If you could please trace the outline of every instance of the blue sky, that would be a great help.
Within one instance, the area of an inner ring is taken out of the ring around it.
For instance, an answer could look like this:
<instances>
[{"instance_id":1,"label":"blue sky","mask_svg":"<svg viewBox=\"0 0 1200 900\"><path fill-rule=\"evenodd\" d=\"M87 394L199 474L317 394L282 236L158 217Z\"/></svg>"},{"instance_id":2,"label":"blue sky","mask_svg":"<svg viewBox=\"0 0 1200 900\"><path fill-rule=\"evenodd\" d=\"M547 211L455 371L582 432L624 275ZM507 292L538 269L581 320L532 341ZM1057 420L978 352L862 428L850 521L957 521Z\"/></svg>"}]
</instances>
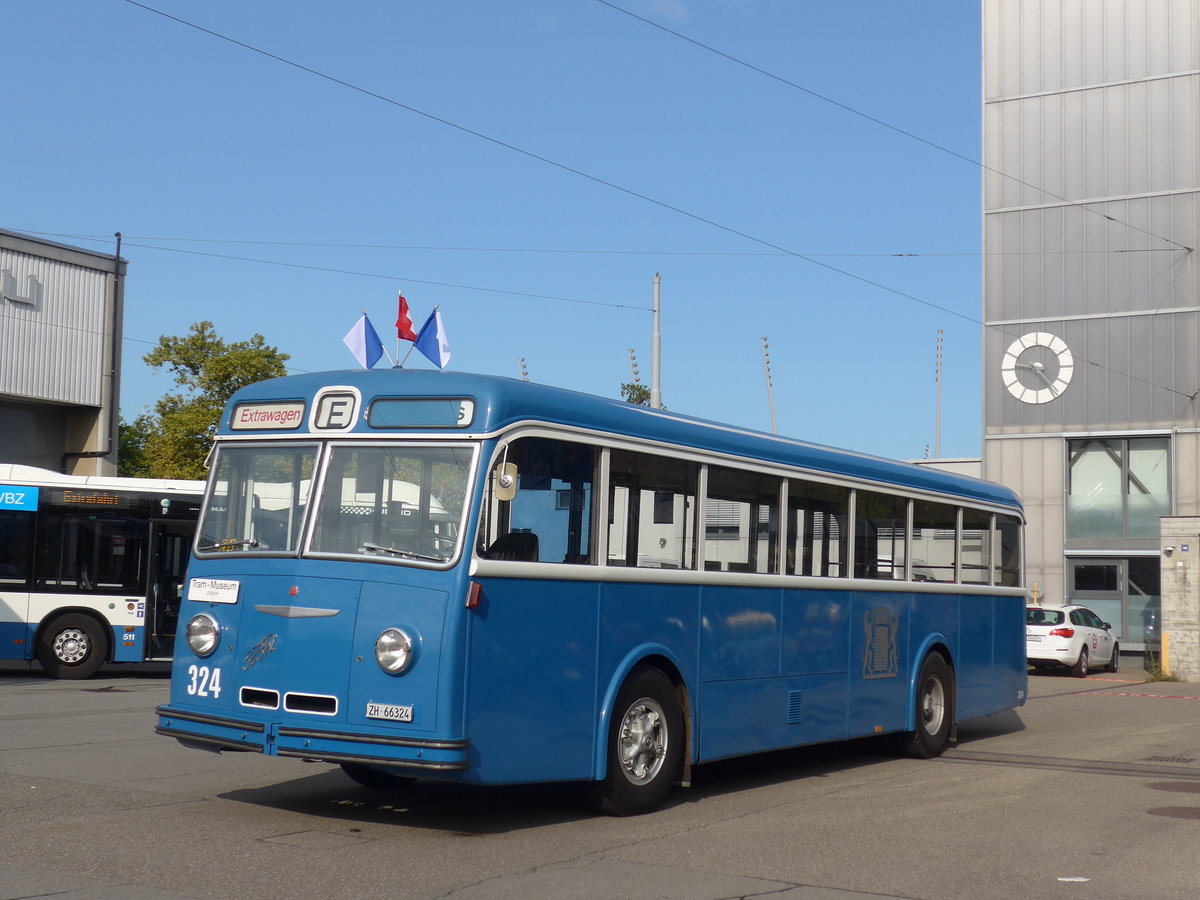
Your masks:
<instances>
[{"instance_id":1,"label":"blue sky","mask_svg":"<svg viewBox=\"0 0 1200 900\"><path fill-rule=\"evenodd\" d=\"M811 440L902 458L920 458L935 441L935 343L944 329L942 456L980 454L980 173L978 167L818 98L816 93L971 159L980 159L980 4L962 0L612 0L368 0L337 4L305 0L145 0L145 5L328 76L323 78L120 0L43 0L5 4L4 200L0 226L109 253L120 230L127 275L122 411L130 419L172 386L140 361L156 340L207 318L228 341L258 333L290 355L294 371L353 367L341 339L364 307L393 354L396 293L403 290L418 324L439 303L456 370L515 376L523 357L531 380L609 396L631 378L626 349L636 348L644 382L650 378L652 276L662 275L662 392L669 409L766 430L771 424L759 339L769 336L778 431ZM724 57L627 14L621 8L728 55Z\"/></svg>"}]
</instances>

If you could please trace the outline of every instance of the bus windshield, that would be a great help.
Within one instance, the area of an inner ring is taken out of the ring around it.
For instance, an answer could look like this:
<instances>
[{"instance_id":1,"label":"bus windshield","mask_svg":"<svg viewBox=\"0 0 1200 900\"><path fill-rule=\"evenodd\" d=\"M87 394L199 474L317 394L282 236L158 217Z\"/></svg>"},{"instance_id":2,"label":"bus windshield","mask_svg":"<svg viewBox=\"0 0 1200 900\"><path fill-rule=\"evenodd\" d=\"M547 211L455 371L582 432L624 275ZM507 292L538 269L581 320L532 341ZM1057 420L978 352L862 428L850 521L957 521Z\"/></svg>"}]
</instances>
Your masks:
<instances>
[{"instance_id":1,"label":"bus windshield","mask_svg":"<svg viewBox=\"0 0 1200 900\"><path fill-rule=\"evenodd\" d=\"M336 446L330 455L311 545L312 555L350 555L399 560L419 560L442 563L453 559L457 552L461 523L475 448L394 444Z\"/></svg>"},{"instance_id":2,"label":"bus windshield","mask_svg":"<svg viewBox=\"0 0 1200 900\"><path fill-rule=\"evenodd\" d=\"M325 557L364 557L376 560L446 563L456 557L475 446L439 446L393 443L386 445L335 445L328 454L320 496L311 505L316 515L307 554ZM218 460L213 491L203 517L198 552L224 552L295 555L300 551L305 519L310 509L310 491L318 465L318 445L222 447Z\"/></svg>"},{"instance_id":3,"label":"bus windshield","mask_svg":"<svg viewBox=\"0 0 1200 900\"><path fill-rule=\"evenodd\" d=\"M294 554L298 549L318 449L316 445L245 446L225 448L220 452L211 494L203 512L197 551L244 551Z\"/></svg>"}]
</instances>

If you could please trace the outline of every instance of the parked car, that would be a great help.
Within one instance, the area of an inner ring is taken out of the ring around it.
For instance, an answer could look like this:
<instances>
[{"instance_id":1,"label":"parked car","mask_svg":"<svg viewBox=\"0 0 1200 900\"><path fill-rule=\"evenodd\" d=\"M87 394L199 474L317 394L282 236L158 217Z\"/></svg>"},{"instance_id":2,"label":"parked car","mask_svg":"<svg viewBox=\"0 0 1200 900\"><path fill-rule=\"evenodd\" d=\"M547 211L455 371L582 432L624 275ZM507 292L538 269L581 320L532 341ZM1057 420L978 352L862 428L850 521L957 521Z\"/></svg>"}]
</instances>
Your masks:
<instances>
[{"instance_id":1,"label":"parked car","mask_svg":"<svg viewBox=\"0 0 1200 900\"><path fill-rule=\"evenodd\" d=\"M1092 667L1103 667L1104 671L1117 672L1119 664L1119 644L1111 632L1111 626L1089 608L1077 605L1058 607L1028 606L1026 613L1026 643L1028 664L1036 668L1065 667L1076 677L1086 677Z\"/></svg>"}]
</instances>

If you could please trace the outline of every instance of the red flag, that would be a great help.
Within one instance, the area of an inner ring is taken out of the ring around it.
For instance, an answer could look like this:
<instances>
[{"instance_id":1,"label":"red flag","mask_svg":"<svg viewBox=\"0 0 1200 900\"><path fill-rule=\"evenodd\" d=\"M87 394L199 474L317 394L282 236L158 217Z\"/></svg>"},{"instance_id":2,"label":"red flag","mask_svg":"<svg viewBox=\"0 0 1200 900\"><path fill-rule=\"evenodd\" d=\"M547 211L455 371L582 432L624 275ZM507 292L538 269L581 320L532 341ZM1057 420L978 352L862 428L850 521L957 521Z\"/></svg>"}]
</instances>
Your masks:
<instances>
[{"instance_id":1,"label":"red flag","mask_svg":"<svg viewBox=\"0 0 1200 900\"><path fill-rule=\"evenodd\" d=\"M398 338L410 341L415 341L417 336L412 327L413 323L410 317L408 303L401 293L398 296L398 317L395 324L397 329Z\"/></svg>"}]
</instances>

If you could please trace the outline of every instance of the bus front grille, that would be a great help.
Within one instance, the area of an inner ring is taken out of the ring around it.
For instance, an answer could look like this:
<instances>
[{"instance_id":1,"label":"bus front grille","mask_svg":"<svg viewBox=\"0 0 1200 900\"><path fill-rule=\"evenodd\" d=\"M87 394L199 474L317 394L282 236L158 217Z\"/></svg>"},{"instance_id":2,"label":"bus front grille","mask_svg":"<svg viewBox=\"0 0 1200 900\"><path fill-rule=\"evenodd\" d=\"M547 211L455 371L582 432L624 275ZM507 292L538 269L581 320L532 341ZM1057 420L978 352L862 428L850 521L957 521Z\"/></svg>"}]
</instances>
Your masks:
<instances>
[{"instance_id":1,"label":"bus front grille","mask_svg":"<svg viewBox=\"0 0 1200 900\"><path fill-rule=\"evenodd\" d=\"M336 715L338 704L337 698L333 696L289 692L284 695L284 710L290 712L330 716Z\"/></svg>"}]
</instances>

